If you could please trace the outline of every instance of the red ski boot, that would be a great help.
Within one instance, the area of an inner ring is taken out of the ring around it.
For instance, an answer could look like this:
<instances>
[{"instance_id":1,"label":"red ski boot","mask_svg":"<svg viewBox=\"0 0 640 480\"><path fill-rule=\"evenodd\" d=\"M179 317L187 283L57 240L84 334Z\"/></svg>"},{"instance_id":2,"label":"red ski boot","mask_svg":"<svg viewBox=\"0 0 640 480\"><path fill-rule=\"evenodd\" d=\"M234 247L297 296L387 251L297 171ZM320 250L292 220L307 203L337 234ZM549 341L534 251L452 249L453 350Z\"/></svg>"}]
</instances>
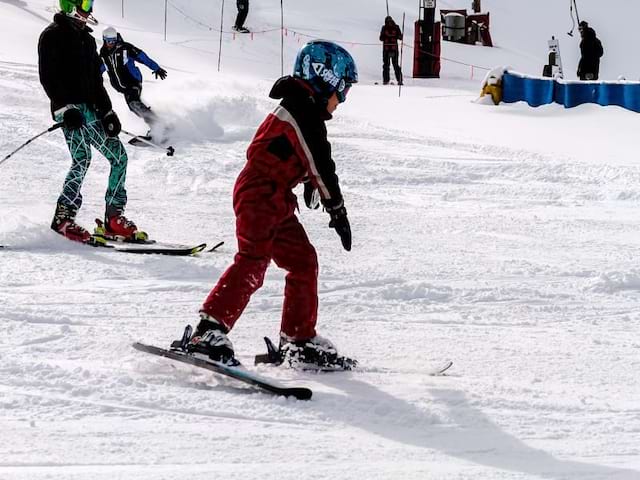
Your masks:
<instances>
[{"instance_id":1,"label":"red ski boot","mask_svg":"<svg viewBox=\"0 0 640 480\"><path fill-rule=\"evenodd\" d=\"M95 233L104 235L105 238L108 238L130 242L138 242L143 243L148 241L148 236L145 232L139 231L137 227L133 221L129 220L121 213L117 213L110 216L106 217L103 226L98 221L98 228ZM98 232L101 226L104 231L102 232Z\"/></svg>"},{"instance_id":2,"label":"red ski boot","mask_svg":"<svg viewBox=\"0 0 640 480\"><path fill-rule=\"evenodd\" d=\"M88 231L81 226L75 223L75 211L71 208L62 204L57 204L56 211L50 227L56 232L73 241L84 243L90 243L92 240L92 236L89 231Z\"/></svg>"}]
</instances>

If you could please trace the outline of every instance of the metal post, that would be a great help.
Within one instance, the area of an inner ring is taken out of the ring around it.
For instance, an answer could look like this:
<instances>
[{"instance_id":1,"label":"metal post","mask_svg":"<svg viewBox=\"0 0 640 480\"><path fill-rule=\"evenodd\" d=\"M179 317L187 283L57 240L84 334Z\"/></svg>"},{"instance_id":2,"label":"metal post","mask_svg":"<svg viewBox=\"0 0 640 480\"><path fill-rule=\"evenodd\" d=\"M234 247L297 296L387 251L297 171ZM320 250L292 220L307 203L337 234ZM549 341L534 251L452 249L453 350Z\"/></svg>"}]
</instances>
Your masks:
<instances>
[{"instance_id":1,"label":"metal post","mask_svg":"<svg viewBox=\"0 0 640 480\"><path fill-rule=\"evenodd\" d=\"M281 0L281 54L281 76L284 76L284 21L283 4L283 0Z\"/></svg>"},{"instance_id":2,"label":"metal post","mask_svg":"<svg viewBox=\"0 0 640 480\"><path fill-rule=\"evenodd\" d=\"M122 15L123 20L124 18L124 0L122 0L121 9Z\"/></svg>"},{"instance_id":3,"label":"metal post","mask_svg":"<svg viewBox=\"0 0 640 480\"><path fill-rule=\"evenodd\" d=\"M164 22L164 40L166 43L167 39L167 15L168 5L167 7L168 0L165 0Z\"/></svg>"},{"instance_id":4,"label":"metal post","mask_svg":"<svg viewBox=\"0 0 640 480\"><path fill-rule=\"evenodd\" d=\"M579 25L580 23L580 19L578 11L577 2L576 0L573 0L574 5L576 14L576 18L578 22Z\"/></svg>"},{"instance_id":5,"label":"metal post","mask_svg":"<svg viewBox=\"0 0 640 480\"><path fill-rule=\"evenodd\" d=\"M223 31L224 9L224 0L222 0L221 14L220 29L219 46L218 67L218 72L220 72L221 66L221 61L222 43Z\"/></svg>"}]
</instances>

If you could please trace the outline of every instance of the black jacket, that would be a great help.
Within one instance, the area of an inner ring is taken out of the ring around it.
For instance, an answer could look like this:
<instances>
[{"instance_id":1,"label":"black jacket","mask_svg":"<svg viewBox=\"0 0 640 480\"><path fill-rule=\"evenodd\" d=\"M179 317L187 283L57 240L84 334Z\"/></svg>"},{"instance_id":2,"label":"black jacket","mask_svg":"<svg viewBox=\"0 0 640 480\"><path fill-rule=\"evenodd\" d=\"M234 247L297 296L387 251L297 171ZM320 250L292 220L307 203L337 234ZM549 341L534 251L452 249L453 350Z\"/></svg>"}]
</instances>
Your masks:
<instances>
[{"instance_id":1,"label":"black jacket","mask_svg":"<svg viewBox=\"0 0 640 480\"><path fill-rule=\"evenodd\" d=\"M383 42L383 51L398 51L398 41L403 39L402 31L398 25L392 20L386 21L381 30L379 39Z\"/></svg>"},{"instance_id":2,"label":"black jacket","mask_svg":"<svg viewBox=\"0 0 640 480\"><path fill-rule=\"evenodd\" d=\"M76 26L73 20L63 14L59 13L54 16L54 22L47 27L40 36L38 47L40 81L51 102L51 109L52 113L68 104L86 103L100 114L105 114L111 110L112 106L108 95L104 87L101 72L101 61L98 55L95 40L90 34L91 30L87 27L81 29Z\"/></svg>"},{"instance_id":3,"label":"black jacket","mask_svg":"<svg viewBox=\"0 0 640 480\"><path fill-rule=\"evenodd\" d=\"M578 76L582 78L589 73L594 75L594 79L597 79L599 75L599 71L600 59L603 55L603 47L593 28L587 27L584 31L582 40L580 44L581 56L578 69Z\"/></svg>"}]
</instances>

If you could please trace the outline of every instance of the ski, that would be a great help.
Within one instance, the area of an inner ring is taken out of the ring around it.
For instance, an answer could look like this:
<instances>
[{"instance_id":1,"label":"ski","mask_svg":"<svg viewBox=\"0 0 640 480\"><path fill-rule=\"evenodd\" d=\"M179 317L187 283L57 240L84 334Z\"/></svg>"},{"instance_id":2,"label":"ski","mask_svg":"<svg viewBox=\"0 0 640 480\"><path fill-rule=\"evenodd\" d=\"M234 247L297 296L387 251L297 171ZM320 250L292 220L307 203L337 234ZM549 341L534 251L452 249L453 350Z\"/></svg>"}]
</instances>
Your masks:
<instances>
[{"instance_id":1,"label":"ski","mask_svg":"<svg viewBox=\"0 0 640 480\"><path fill-rule=\"evenodd\" d=\"M114 245L101 240L96 242L80 244L108 251L112 251L131 254L138 254L176 256L192 256L205 251L207 244L203 243L195 246L173 246L155 245L147 246L143 245L135 246L126 246ZM18 247L9 245L0 245L0 249L8 252L22 250ZM205 252L211 252L215 250L210 249Z\"/></svg>"},{"instance_id":2,"label":"ski","mask_svg":"<svg viewBox=\"0 0 640 480\"><path fill-rule=\"evenodd\" d=\"M241 365L235 366L230 366L220 363L202 359L195 356L182 350L176 349L166 349L137 342L131 346L137 350L166 358L208 370L217 374L232 378L265 392L278 396L293 397L299 400L309 400L312 396L312 390L302 387L284 387L272 380L268 379L248 370Z\"/></svg>"},{"instance_id":3,"label":"ski","mask_svg":"<svg viewBox=\"0 0 640 480\"><path fill-rule=\"evenodd\" d=\"M133 136L127 143L135 147L152 148L165 151L167 156L172 156L175 154L175 150L173 146L166 146L156 144L151 141L153 137L145 135L141 135L137 136Z\"/></svg>"},{"instance_id":4,"label":"ski","mask_svg":"<svg viewBox=\"0 0 640 480\"><path fill-rule=\"evenodd\" d=\"M90 245L99 248L104 248L113 250L118 252L136 254L151 254L173 256L190 256L195 255L205 250L208 244L204 243L194 246L159 246L155 245L151 246L136 246L126 247L110 244L97 244L90 244Z\"/></svg>"},{"instance_id":5,"label":"ski","mask_svg":"<svg viewBox=\"0 0 640 480\"><path fill-rule=\"evenodd\" d=\"M92 236L91 246L116 246L124 244L141 245L154 245L154 248L144 249L139 248L127 250L127 253L141 253L145 252L154 253L169 252L163 254L172 255L181 255L181 253L171 253L177 250L188 252L197 249L197 250L190 254L198 253L206 248L206 243L204 248L200 249L202 243L194 247L190 246L159 242L149 238L145 232L137 232L134 237L127 237L108 234L101 219L94 219L97 225ZM219 242L205 252L214 252L225 242ZM189 255L189 253L182 253L182 255ZM124 247L118 250L125 251Z\"/></svg>"},{"instance_id":6,"label":"ski","mask_svg":"<svg viewBox=\"0 0 640 480\"><path fill-rule=\"evenodd\" d=\"M264 364L281 365L282 361L278 349L272 341L268 337L264 337L267 348L267 353L263 354L259 354L254 357L254 365ZM357 365L356 361L347 357L340 357L340 361L338 366L333 368L307 368L303 367L300 369L304 370L322 372L330 372L349 371L355 369ZM447 360L436 367L432 367L427 370L427 376L444 376L446 371L453 365L453 361Z\"/></svg>"},{"instance_id":7,"label":"ski","mask_svg":"<svg viewBox=\"0 0 640 480\"><path fill-rule=\"evenodd\" d=\"M446 375L446 371L453 365L453 361L447 360L440 365L427 371L428 376L442 376Z\"/></svg>"}]
</instances>

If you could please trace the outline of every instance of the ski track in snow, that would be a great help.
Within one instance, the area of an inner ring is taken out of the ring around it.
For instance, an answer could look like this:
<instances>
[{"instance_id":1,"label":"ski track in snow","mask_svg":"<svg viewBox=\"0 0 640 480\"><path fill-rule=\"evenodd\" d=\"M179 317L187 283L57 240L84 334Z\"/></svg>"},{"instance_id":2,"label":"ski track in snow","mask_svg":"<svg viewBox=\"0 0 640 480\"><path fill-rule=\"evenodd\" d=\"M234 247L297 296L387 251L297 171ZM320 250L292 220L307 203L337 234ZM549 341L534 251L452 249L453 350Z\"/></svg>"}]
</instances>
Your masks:
<instances>
[{"instance_id":1,"label":"ski track in snow","mask_svg":"<svg viewBox=\"0 0 640 480\"><path fill-rule=\"evenodd\" d=\"M60 131L45 137L0 167L0 242L16 249L0 251L0 479L138 479L211 478L246 479L277 475L279 479L322 478L359 479L640 479L640 415L637 373L640 362L640 323L637 212L640 205L640 170L635 165L586 162L571 156L475 141L475 137L455 139L403 128L338 113L328 128L354 235L353 252L343 252L324 212L301 208L300 217L318 251L320 263L320 331L364 365L362 371L342 374L308 374L262 366L256 369L289 385L307 385L315 391L311 402L275 398L199 370L141 354L129 346L136 340L162 345L179 336L186 323L196 324L199 305L232 259L235 245L231 192L256 126L274 105L263 98L266 83L237 97L204 91L202 104L185 106L172 159L145 149L129 149L128 214L155 238L178 243L226 241L220 252L189 258L129 255L91 249L61 239L47 228L69 159ZM33 65L0 60L0 152L8 151L49 124L48 107ZM277 337L284 275L273 266L231 337L243 363L264 349L263 336ZM78 220L88 227L101 214L108 163L96 153L83 188L84 204ZM455 362L447 377L429 377L424 373L447 357ZM188 127L212 121L194 134Z\"/></svg>"}]
</instances>

